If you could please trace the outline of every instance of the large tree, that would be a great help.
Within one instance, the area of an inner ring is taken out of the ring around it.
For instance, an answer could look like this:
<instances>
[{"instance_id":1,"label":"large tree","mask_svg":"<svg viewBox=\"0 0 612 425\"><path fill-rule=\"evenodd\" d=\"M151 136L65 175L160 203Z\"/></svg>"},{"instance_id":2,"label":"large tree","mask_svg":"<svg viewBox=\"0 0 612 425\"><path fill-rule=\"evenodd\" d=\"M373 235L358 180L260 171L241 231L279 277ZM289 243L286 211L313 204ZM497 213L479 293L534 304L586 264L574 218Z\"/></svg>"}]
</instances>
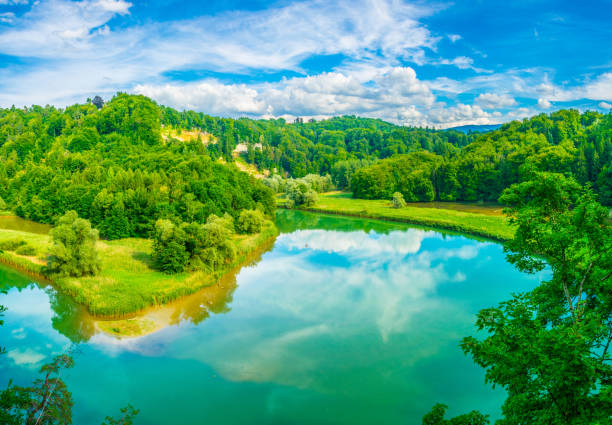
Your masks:
<instances>
[{"instance_id":1,"label":"large tree","mask_svg":"<svg viewBox=\"0 0 612 425\"><path fill-rule=\"evenodd\" d=\"M489 334L485 339L470 337L464 339L462 346L485 371L488 383L504 387L508 396L502 408L503 418L496 423L505 425L534 424L610 424L612 416L612 369L610 351L612 339L612 229L605 221L608 211L597 202L589 188L582 189L574 180L559 174L537 173L532 180L511 186L499 200L509 206L507 212L517 227L516 236L506 245L507 259L520 270L529 273L550 269L551 277L531 292L520 294L494 308L485 309L478 314L477 326Z\"/></svg>"},{"instance_id":2,"label":"large tree","mask_svg":"<svg viewBox=\"0 0 612 425\"><path fill-rule=\"evenodd\" d=\"M74 211L69 211L58 220L57 224L51 231L53 243L49 253L48 262L48 268L51 273L55 273L66 276L73 276L94 275L98 273L100 269L100 262L97 254L96 245L98 238L98 231L92 228L89 221L78 217L78 214Z\"/></svg>"}]
</instances>

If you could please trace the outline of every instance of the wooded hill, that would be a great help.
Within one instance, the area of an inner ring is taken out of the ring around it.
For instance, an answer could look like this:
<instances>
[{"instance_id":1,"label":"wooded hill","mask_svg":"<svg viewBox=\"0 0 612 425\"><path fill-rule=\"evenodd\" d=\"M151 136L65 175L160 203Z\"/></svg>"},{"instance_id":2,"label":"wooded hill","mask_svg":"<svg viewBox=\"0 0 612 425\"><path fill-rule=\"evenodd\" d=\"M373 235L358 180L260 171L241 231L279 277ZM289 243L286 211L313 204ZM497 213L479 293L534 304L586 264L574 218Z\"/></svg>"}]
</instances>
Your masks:
<instances>
[{"instance_id":1,"label":"wooded hill","mask_svg":"<svg viewBox=\"0 0 612 425\"><path fill-rule=\"evenodd\" d=\"M467 133L455 130L440 130L398 126L381 120L346 116L321 121L288 123L283 120L221 119L194 112L179 112L170 108L163 108L162 121L167 125L188 128L199 128L215 135L220 143L208 146L212 157L223 156L230 160L233 147L240 143L247 143L244 159L262 169L273 170L298 178L310 174L331 174L336 185L341 189L347 188L357 170L380 160L388 159L363 171L352 189L357 197L390 199L394 191L401 191L407 200L462 200L466 201L497 200L502 190L511 184L523 180L535 170L557 172L574 177L582 184L591 183L603 203L612 204L612 116L590 111L582 113L576 110L563 110L548 114L541 114L526 120L509 122L495 131Z\"/></svg>"},{"instance_id":2,"label":"wooded hill","mask_svg":"<svg viewBox=\"0 0 612 425\"><path fill-rule=\"evenodd\" d=\"M162 108L146 97L119 94L100 109L91 103L71 106L65 109L57 109L51 106L41 107L0 109L0 196L3 200L0 209L12 209L19 215L36 221L48 223L70 210L76 210L80 217L89 219L103 237L114 239L126 237L149 237L157 219L162 218L178 222L206 222L208 215L228 213L237 219L242 210L258 208L270 216L274 210L273 193L259 181L231 165L226 165L212 159L204 145L199 141L182 142L172 139L164 140L161 135Z\"/></svg>"}]
</instances>

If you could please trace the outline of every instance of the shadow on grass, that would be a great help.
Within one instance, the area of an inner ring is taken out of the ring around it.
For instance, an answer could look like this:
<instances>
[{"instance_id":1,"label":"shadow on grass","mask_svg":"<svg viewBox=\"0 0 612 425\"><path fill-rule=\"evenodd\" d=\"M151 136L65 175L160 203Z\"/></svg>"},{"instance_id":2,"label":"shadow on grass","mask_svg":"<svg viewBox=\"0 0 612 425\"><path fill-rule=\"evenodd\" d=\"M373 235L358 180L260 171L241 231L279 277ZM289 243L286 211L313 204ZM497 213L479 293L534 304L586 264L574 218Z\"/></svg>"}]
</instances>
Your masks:
<instances>
[{"instance_id":1,"label":"shadow on grass","mask_svg":"<svg viewBox=\"0 0 612 425\"><path fill-rule=\"evenodd\" d=\"M153 259L150 253L139 251L132 253L132 258L135 260L140 262L144 264L151 269L155 269Z\"/></svg>"}]
</instances>

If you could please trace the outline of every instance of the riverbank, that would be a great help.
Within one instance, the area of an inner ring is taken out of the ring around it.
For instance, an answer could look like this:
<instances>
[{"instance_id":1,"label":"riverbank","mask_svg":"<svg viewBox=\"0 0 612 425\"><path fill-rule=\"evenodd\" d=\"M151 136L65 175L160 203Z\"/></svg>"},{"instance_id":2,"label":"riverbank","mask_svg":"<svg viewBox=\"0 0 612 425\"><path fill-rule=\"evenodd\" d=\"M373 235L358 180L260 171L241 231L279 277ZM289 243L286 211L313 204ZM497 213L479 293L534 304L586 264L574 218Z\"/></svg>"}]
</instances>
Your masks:
<instances>
[{"instance_id":1,"label":"riverbank","mask_svg":"<svg viewBox=\"0 0 612 425\"><path fill-rule=\"evenodd\" d=\"M318 195L318 200L314 206L299 208L307 211L356 217L407 223L460 232L492 239L503 242L512 238L515 230L507 223L507 219L501 212L501 206L433 202L430 209L426 203L419 203L417 207L410 204L402 208L393 208L391 201L354 199L349 193L335 192ZM281 199L277 206L284 207Z\"/></svg>"},{"instance_id":2,"label":"riverbank","mask_svg":"<svg viewBox=\"0 0 612 425\"><path fill-rule=\"evenodd\" d=\"M96 276L75 278L49 278L44 276L45 256L51 244L50 236L13 230L0 229L0 243L7 240L22 240L35 249L36 255L26 256L7 251L0 253L0 262L34 276L48 279L57 290L71 297L78 303L86 307L90 314L99 318L120 318L129 317L150 307L161 305L193 293L203 288L213 285L234 269L248 261L251 254L267 243L278 234L276 227L271 221L267 221L261 232L255 235L235 235L232 240L236 247L237 257L235 261L212 273L200 271L168 275L154 269L151 254L153 241L146 239L137 239L133 238L111 241L98 241L97 245L102 267L100 274Z\"/></svg>"}]
</instances>

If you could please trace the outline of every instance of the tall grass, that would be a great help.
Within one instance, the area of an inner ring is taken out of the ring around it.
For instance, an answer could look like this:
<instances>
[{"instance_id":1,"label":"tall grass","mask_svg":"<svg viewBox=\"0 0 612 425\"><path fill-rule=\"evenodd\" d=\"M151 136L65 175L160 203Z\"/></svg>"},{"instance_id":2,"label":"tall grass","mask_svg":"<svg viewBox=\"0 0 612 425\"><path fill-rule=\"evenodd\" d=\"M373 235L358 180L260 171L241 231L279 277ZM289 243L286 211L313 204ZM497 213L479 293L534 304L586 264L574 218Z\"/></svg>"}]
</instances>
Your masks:
<instances>
[{"instance_id":1,"label":"tall grass","mask_svg":"<svg viewBox=\"0 0 612 425\"><path fill-rule=\"evenodd\" d=\"M154 269L151 255L152 241L145 239L126 239L114 241L99 241L97 246L103 268L99 275L80 278L48 276L49 280L57 290L70 296L86 307L91 314L99 317L112 318L128 317L146 308L162 304L193 293L204 287L213 285L225 275L246 261L250 255L277 235L278 231L273 223L268 221L260 233L255 235L236 235L233 239L238 254L236 260L213 272L199 271L168 275ZM3 251L0 255L0 261L21 271L27 272L38 277L43 277L44 264L38 264L34 258L23 257ZM14 238L16 234L29 244L35 246L38 252L47 252L50 245L49 236L0 229L0 240Z\"/></svg>"}]
</instances>

